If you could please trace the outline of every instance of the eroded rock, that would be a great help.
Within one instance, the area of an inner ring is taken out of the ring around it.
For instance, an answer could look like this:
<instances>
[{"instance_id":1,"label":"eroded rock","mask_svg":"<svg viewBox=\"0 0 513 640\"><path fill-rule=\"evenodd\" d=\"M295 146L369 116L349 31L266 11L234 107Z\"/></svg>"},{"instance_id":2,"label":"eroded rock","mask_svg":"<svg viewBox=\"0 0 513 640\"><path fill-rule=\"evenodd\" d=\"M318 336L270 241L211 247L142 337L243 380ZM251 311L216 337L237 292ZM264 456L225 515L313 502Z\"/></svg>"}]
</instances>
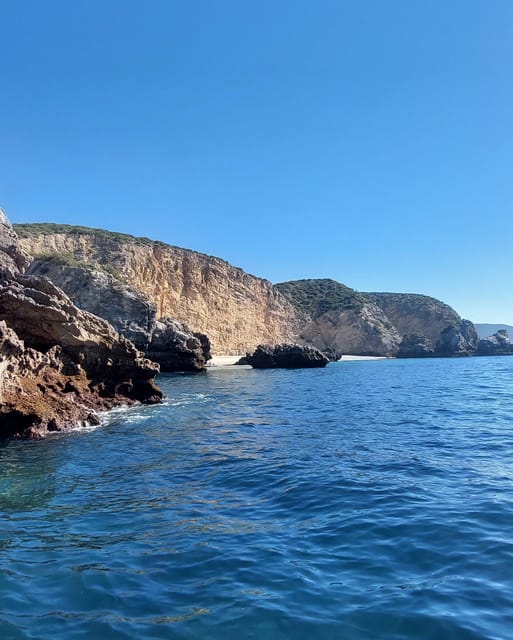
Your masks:
<instances>
[{"instance_id":1,"label":"eroded rock","mask_svg":"<svg viewBox=\"0 0 513 640\"><path fill-rule=\"evenodd\" d=\"M77 306L105 319L122 335L132 341L137 348L145 353L147 357L160 365L162 372L187 371L191 372L204 371L207 360L211 358L209 338L204 334L190 331L186 325L170 318L158 320L156 312L157 306L144 295L111 275L90 265L69 265L55 257L34 260L28 269L28 273L47 276L67 293Z\"/></svg>"},{"instance_id":2,"label":"eroded rock","mask_svg":"<svg viewBox=\"0 0 513 640\"><path fill-rule=\"evenodd\" d=\"M310 368L325 367L329 361L327 357L317 349L312 347L295 344L289 344L267 345L263 344L258 346L253 353L246 356L247 363L254 368Z\"/></svg>"},{"instance_id":3,"label":"eroded rock","mask_svg":"<svg viewBox=\"0 0 513 640\"><path fill-rule=\"evenodd\" d=\"M484 339L479 340L478 346L477 355L513 355L513 345L510 340L507 330L499 330L494 334Z\"/></svg>"},{"instance_id":4,"label":"eroded rock","mask_svg":"<svg viewBox=\"0 0 513 640\"><path fill-rule=\"evenodd\" d=\"M153 403L161 400L162 394L153 381L159 367L143 357L130 341L120 335L104 320L76 307L62 291L46 278L21 274L26 262L24 252L17 252L16 239L4 215L0 225L0 394L0 437L13 436L40 437L51 431L63 430L79 423L97 421L96 411L139 402Z\"/></svg>"},{"instance_id":5,"label":"eroded rock","mask_svg":"<svg viewBox=\"0 0 513 640\"><path fill-rule=\"evenodd\" d=\"M163 372L183 371L190 372L204 371L207 361L211 358L210 347L210 342L207 336L198 332L193 333L184 325L173 319L167 318L157 322L151 336L151 341L146 353L149 358L159 363Z\"/></svg>"}]
</instances>

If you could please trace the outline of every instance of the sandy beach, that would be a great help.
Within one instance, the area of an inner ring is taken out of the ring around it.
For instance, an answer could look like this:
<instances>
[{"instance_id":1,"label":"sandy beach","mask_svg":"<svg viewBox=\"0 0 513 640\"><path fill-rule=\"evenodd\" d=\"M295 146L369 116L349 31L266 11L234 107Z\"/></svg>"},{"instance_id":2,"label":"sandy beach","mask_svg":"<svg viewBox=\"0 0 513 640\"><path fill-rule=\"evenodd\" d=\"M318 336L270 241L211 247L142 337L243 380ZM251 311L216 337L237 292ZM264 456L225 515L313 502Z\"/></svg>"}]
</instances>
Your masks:
<instances>
[{"instance_id":1,"label":"sandy beach","mask_svg":"<svg viewBox=\"0 0 513 640\"><path fill-rule=\"evenodd\" d=\"M378 360L389 359L385 356L366 356L348 355L344 355L337 361L357 361L374 360Z\"/></svg>"},{"instance_id":2,"label":"sandy beach","mask_svg":"<svg viewBox=\"0 0 513 640\"><path fill-rule=\"evenodd\" d=\"M207 362L207 367L212 366L230 366L235 364L243 356L239 355L215 355Z\"/></svg>"},{"instance_id":3,"label":"sandy beach","mask_svg":"<svg viewBox=\"0 0 513 640\"><path fill-rule=\"evenodd\" d=\"M215 367L232 366L243 356L239 355L214 355L211 360L207 363L207 367ZM339 360L344 362L349 361L354 361L377 360L387 359L386 357L374 356L343 355Z\"/></svg>"}]
</instances>

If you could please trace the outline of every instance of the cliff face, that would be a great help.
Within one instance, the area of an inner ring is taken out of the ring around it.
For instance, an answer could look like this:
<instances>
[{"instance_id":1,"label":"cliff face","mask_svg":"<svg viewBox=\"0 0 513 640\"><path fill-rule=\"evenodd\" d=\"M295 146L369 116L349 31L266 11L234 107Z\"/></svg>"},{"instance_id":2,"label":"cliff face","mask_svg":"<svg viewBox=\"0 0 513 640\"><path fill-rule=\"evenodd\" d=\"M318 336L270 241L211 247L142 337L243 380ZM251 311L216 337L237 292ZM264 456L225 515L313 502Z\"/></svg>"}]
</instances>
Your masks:
<instances>
[{"instance_id":1,"label":"cliff face","mask_svg":"<svg viewBox=\"0 0 513 640\"><path fill-rule=\"evenodd\" d=\"M87 228L41 224L37 225L17 225L25 251L37 257L32 269L48 269L48 256L56 256L59 263L68 261L71 266L81 265L89 272L108 272L110 278L105 295L97 295L85 285L81 275L63 280L64 267L48 272L80 306L93 310L83 302L85 298L93 302L94 312L112 320L110 306L116 306L117 287L130 285L154 311L155 318L170 317L188 325L191 330L207 334L211 340L213 353L244 354L262 343L302 342L338 354L373 355L411 357L420 356L463 355L473 353L478 348L474 325L464 320L449 306L433 298L412 294L360 293L332 280L301 280L275 285L248 274L220 259L141 238ZM129 319L134 302L126 308L119 304L121 316Z\"/></svg>"},{"instance_id":2,"label":"cliff face","mask_svg":"<svg viewBox=\"0 0 513 640\"><path fill-rule=\"evenodd\" d=\"M41 225L38 234L28 233L29 225L18 225L22 245L27 252L36 257L54 254L61 256L72 256L74 260L91 264L101 269L105 267L155 304L157 318L170 317L187 324L192 331L206 333L210 338L214 353L245 353L247 349L253 349L260 343L293 341L299 332L300 314L268 281L252 276L220 259L195 252L155 242L107 232L94 233L90 230L75 231L71 228L64 232L53 233L52 225Z\"/></svg>"},{"instance_id":3,"label":"cliff face","mask_svg":"<svg viewBox=\"0 0 513 640\"><path fill-rule=\"evenodd\" d=\"M0 209L0 437L13 436L40 437L51 431L62 430L83 421L98 422L94 411L137 402L158 402L163 396L152 380L158 372L158 366L143 357L128 340L118 335L106 321L76 307L66 295L46 278L25 275L21 272L28 260L5 216Z\"/></svg>"},{"instance_id":4,"label":"cliff face","mask_svg":"<svg viewBox=\"0 0 513 640\"><path fill-rule=\"evenodd\" d=\"M287 282L276 285L277 289L306 314L306 318L301 328L301 338L321 350L332 349L338 354L369 355L390 356L395 354L401 341L401 336L382 310L359 293L336 281L316 279Z\"/></svg>"},{"instance_id":5,"label":"cliff face","mask_svg":"<svg viewBox=\"0 0 513 640\"><path fill-rule=\"evenodd\" d=\"M162 372L181 371L203 371L210 356L210 343L206 335L199 333L192 333L183 325L172 319L162 319L157 322L156 305L143 294L124 284L110 274L86 265L72 265L64 263L56 256L34 259L27 270L28 274L47 277L67 294L77 306L105 319L121 334L127 338L150 359L158 363Z\"/></svg>"},{"instance_id":6,"label":"cliff face","mask_svg":"<svg viewBox=\"0 0 513 640\"><path fill-rule=\"evenodd\" d=\"M420 337L424 338L423 349L431 355L471 355L477 350L478 338L477 333L472 323L461 318L450 306L432 297L416 294L380 293L364 293L364 297L382 309L384 313L404 339L399 355L421 355L418 344L410 353L406 347Z\"/></svg>"},{"instance_id":7,"label":"cliff face","mask_svg":"<svg viewBox=\"0 0 513 640\"><path fill-rule=\"evenodd\" d=\"M412 334L419 334L425 336L435 344L439 338L441 333L447 326L460 324L461 318L451 307L436 299L428 296L416 294L388 293L364 293L367 299L382 309L401 335Z\"/></svg>"}]
</instances>

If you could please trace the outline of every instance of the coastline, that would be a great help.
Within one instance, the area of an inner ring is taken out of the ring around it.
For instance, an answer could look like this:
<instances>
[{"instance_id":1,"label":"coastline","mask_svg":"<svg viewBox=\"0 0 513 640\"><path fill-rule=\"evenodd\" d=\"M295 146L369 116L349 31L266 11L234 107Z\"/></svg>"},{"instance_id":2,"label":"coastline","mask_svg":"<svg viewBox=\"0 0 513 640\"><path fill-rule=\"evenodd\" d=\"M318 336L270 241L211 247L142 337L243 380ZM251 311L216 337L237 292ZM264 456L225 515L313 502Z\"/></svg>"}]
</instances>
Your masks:
<instances>
[{"instance_id":1,"label":"coastline","mask_svg":"<svg viewBox=\"0 0 513 640\"><path fill-rule=\"evenodd\" d=\"M388 356L368 356L348 355L344 355L339 358L338 362L343 361L357 361L378 360L383 360L392 359Z\"/></svg>"},{"instance_id":2,"label":"coastline","mask_svg":"<svg viewBox=\"0 0 513 640\"><path fill-rule=\"evenodd\" d=\"M207 364L207 368L214 367L219 367L234 366L237 362L243 356L239 355L220 354L212 356L211 360ZM338 362L355 361L380 360L390 359L385 356L368 356L348 355L344 355L339 358ZM244 367L248 365L240 365Z\"/></svg>"}]
</instances>

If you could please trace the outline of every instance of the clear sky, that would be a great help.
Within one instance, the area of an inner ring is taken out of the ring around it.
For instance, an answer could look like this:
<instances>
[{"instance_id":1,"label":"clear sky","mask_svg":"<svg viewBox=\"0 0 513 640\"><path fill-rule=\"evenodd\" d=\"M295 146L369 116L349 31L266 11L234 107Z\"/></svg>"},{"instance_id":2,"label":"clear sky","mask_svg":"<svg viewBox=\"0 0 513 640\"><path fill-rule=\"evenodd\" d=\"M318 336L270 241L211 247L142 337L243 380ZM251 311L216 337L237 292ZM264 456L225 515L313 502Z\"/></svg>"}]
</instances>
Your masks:
<instances>
[{"instance_id":1,"label":"clear sky","mask_svg":"<svg viewBox=\"0 0 513 640\"><path fill-rule=\"evenodd\" d=\"M513 323L513 2L509 0L92 0L0 0L1 47L0 78L0 204L13 222L46 221L95 226L153 238L215 255L273 282L308 277L331 277L360 290L419 292L441 298L473 321Z\"/></svg>"}]
</instances>

